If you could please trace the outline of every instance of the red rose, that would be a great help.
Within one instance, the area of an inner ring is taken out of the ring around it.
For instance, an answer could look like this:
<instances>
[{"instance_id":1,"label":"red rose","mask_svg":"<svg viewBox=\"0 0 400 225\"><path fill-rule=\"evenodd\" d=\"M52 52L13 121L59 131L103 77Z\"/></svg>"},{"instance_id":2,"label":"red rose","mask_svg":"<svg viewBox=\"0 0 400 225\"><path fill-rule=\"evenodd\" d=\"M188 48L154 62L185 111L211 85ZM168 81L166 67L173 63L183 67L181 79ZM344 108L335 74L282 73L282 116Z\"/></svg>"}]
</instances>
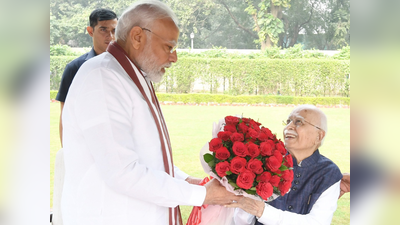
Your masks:
<instances>
[{"instance_id":1,"label":"red rose","mask_svg":"<svg viewBox=\"0 0 400 225\"><path fill-rule=\"evenodd\" d=\"M266 142L268 140L268 136L264 133L262 132L258 134L258 140L260 140L262 142Z\"/></svg>"},{"instance_id":2,"label":"red rose","mask_svg":"<svg viewBox=\"0 0 400 225\"><path fill-rule=\"evenodd\" d=\"M225 121L227 125L231 125L236 126L239 122L239 118L234 116L226 116L225 119Z\"/></svg>"},{"instance_id":3,"label":"red rose","mask_svg":"<svg viewBox=\"0 0 400 225\"><path fill-rule=\"evenodd\" d=\"M249 154L252 158L254 158L260 155L260 151L259 146L251 142L247 143L247 146Z\"/></svg>"},{"instance_id":4,"label":"red rose","mask_svg":"<svg viewBox=\"0 0 400 225\"><path fill-rule=\"evenodd\" d=\"M280 141L279 143L278 143L275 145L277 150L283 155L286 155L287 151L284 146Z\"/></svg>"},{"instance_id":5,"label":"red rose","mask_svg":"<svg viewBox=\"0 0 400 225\"><path fill-rule=\"evenodd\" d=\"M281 178L284 180L292 182L294 177L294 175L293 170L286 170L282 172Z\"/></svg>"},{"instance_id":6,"label":"red rose","mask_svg":"<svg viewBox=\"0 0 400 225\"><path fill-rule=\"evenodd\" d=\"M278 159L274 156L269 157L266 161L266 167L270 169L273 172L279 170L279 169L281 166L282 161L278 161Z\"/></svg>"},{"instance_id":7,"label":"red rose","mask_svg":"<svg viewBox=\"0 0 400 225\"><path fill-rule=\"evenodd\" d=\"M247 163L246 159L238 156L236 156L231 160L230 171L233 173L238 174L240 173L244 170Z\"/></svg>"},{"instance_id":8,"label":"red rose","mask_svg":"<svg viewBox=\"0 0 400 225\"><path fill-rule=\"evenodd\" d=\"M252 172L250 170L244 169L243 172L241 172L237 178L236 183L240 188L245 189L250 189L253 185L254 180L256 175Z\"/></svg>"},{"instance_id":9,"label":"red rose","mask_svg":"<svg viewBox=\"0 0 400 225\"><path fill-rule=\"evenodd\" d=\"M230 166L229 162L225 161L223 162L221 162L217 163L215 169L217 173L221 178L225 176L226 176L226 172L229 171L230 171Z\"/></svg>"},{"instance_id":10,"label":"red rose","mask_svg":"<svg viewBox=\"0 0 400 225\"><path fill-rule=\"evenodd\" d=\"M273 149L270 143L268 142L262 142L260 145L260 151L262 156L270 156L272 155L272 151Z\"/></svg>"},{"instance_id":11,"label":"red rose","mask_svg":"<svg viewBox=\"0 0 400 225\"><path fill-rule=\"evenodd\" d=\"M213 138L209 143L209 150L213 152L214 152L223 146L222 141L222 139L218 138Z\"/></svg>"},{"instance_id":12,"label":"red rose","mask_svg":"<svg viewBox=\"0 0 400 225\"><path fill-rule=\"evenodd\" d=\"M283 160L283 157L281 153L277 150L276 149L273 153L273 157L274 155L280 163L281 164Z\"/></svg>"},{"instance_id":13,"label":"red rose","mask_svg":"<svg viewBox=\"0 0 400 225\"><path fill-rule=\"evenodd\" d=\"M259 196L263 199L266 200L272 195L273 191L273 186L268 182L260 182L256 187L256 191Z\"/></svg>"},{"instance_id":14,"label":"red rose","mask_svg":"<svg viewBox=\"0 0 400 225\"><path fill-rule=\"evenodd\" d=\"M224 131L228 131L233 133L237 132L236 127L236 126L231 125L227 125L225 126L224 127Z\"/></svg>"},{"instance_id":15,"label":"red rose","mask_svg":"<svg viewBox=\"0 0 400 225\"><path fill-rule=\"evenodd\" d=\"M287 154L289 155L286 155L284 159L285 159L284 165L289 168L292 168L293 166L293 159L291 154Z\"/></svg>"},{"instance_id":16,"label":"red rose","mask_svg":"<svg viewBox=\"0 0 400 225\"><path fill-rule=\"evenodd\" d=\"M233 153L237 156L244 157L248 155L249 155L249 154L248 150L246 146L243 142L238 141L234 142L234 143L232 147Z\"/></svg>"},{"instance_id":17,"label":"red rose","mask_svg":"<svg viewBox=\"0 0 400 225\"><path fill-rule=\"evenodd\" d=\"M261 174L263 171L263 166L262 168L263 163L260 160L256 159L250 159L246 167L248 169L256 174Z\"/></svg>"},{"instance_id":18,"label":"red rose","mask_svg":"<svg viewBox=\"0 0 400 225\"><path fill-rule=\"evenodd\" d=\"M284 196L289 190L291 186L292 181L291 183L291 181L284 180L280 182L278 188L280 190L281 194L281 196Z\"/></svg>"},{"instance_id":19,"label":"red rose","mask_svg":"<svg viewBox=\"0 0 400 225\"><path fill-rule=\"evenodd\" d=\"M259 127L261 124L253 120L251 120L249 125L251 125L249 126L257 132L260 132L260 128Z\"/></svg>"},{"instance_id":20,"label":"red rose","mask_svg":"<svg viewBox=\"0 0 400 225\"><path fill-rule=\"evenodd\" d=\"M242 133L246 133L248 131L249 127L243 122L241 123L240 123L238 127L238 131Z\"/></svg>"},{"instance_id":21,"label":"red rose","mask_svg":"<svg viewBox=\"0 0 400 225\"><path fill-rule=\"evenodd\" d=\"M230 138L232 142L238 142L236 141L241 142L244 140L244 135L241 133L236 133L238 132L231 134Z\"/></svg>"},{"instance_id":22,"label":"red rose","mask_svg":"<svg viewBox=\"0 0 400 225\"><path fill-rule=\"evenodd\" d=\"M273 186L278 187L280 181L280 177L276 175L273 175L269 181L272 185Z\"/></svg>"},{"instance_id":23,"label":"red rose","mask_svg":"<svg viewBox=\"0 0 400 225\"><path fill-rule=\"evenodd\" d=\"M259 133L255 130L251 128L250 129L249 127L248 132L246 136L247 137L254 139L254 140L258 138Z\"/></svg>"},{"instance_id":24,"label":"red rose","mask_svg":"<svg viewBox=\"0 0 400 225\"><path fill-rule=\"evenodd\" d=\"M256 180L262 182L268 182L271 178L272 176L270 172L263 172L262 174L258 176Z\"/></svg>"},{"instance_id":25,"label":"red rose","mask_svg":"<svg viewBox=\"0 0 400 225\"><path fill-rule=\"evenodd\" d=\"M248 118L242 118L242 122L246 123L246 124L250 122L252 120Z\"/></svg>"},{"instance_id":26,"label":"red rose","mask_svg":"<svg viewBox=\"0 0 400 225\"><path fill-rule=\"evenodd\" d=\"M226 147L222 147L218 149L215 154L215 157L220 160L225 160L229 158L230 157L230 153L229 151Z\"/></svg>"},{"instance_id":27,"label":"red rose","mask_svg":"<svg viewBox=\"0 0 400 225\"><path fill-rule=\"evenodd\" d=\"M230 137L231 134L233 134L229 131L220 131L217 135L217 137L223 140L224 141L228 141Z\"/></svg>"},{"instance_id":28,"label":"red rose","mask_svg":"<svg viewBox=\"0 0 400 225\"><path fill-rule=\"evenodd\" d=\"M268 138L273 139L273 135L274 136L270 130L268 128L263 127L261 128L261 132L262 132L268 136Z\"/></svg>"}]
</instances>

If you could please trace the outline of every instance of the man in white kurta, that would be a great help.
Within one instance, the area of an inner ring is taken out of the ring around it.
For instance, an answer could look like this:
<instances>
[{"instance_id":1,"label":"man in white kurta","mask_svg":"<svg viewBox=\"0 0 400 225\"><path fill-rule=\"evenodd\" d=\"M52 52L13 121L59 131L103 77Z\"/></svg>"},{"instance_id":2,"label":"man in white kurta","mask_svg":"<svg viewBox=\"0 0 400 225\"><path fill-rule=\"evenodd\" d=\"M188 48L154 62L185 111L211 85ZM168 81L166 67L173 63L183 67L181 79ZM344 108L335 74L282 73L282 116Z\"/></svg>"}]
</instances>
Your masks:
<instances>
[{"instance_id":1,"label":"man in white kurta","mask_svg":"<svg viewBox=\"0 0 400 225\"><path fill-rule=\"evenodd\" d=\"M124 39L117 41L134 71L145 92L144 96L126 71L112 54L106 52L85 62L79 70L69 90L63 113L63 134L65 161L65 178L61 204L61 208L64 225L137 224L178 224L175 217L171 223L170 209L179 205L225 204L239 199L219 185L207 184L206 187L190 184L184 180L189 176L170 164L169 165L173 173L167 174L161 143L168 136L160 137L155 120L150 109L156 107L154 103L148 104L144 98L151 99L151 89L150 76L155 70L149 70L138 55L153 51L153 60L160 61L168 55L169 64L176 61L176 51L169 49L165 41L173 37L175 45L180 32L173 21L161 14L162 19L147 24L149 32L138 26L127 30ZM123 14L120 18L117 27L117 34L124 29L120 27L136 19ZM130 14L134 16L147 10L146 7ZM167 153L168 161L172 162L172 155ZM156 6L163 3L156 1L150 3ZM161 67L157 69L165 73L165 68ZM158 119L163 116L156 113ZM130 8L128 13L136 8Z\"/></svg>"}]
</instances>

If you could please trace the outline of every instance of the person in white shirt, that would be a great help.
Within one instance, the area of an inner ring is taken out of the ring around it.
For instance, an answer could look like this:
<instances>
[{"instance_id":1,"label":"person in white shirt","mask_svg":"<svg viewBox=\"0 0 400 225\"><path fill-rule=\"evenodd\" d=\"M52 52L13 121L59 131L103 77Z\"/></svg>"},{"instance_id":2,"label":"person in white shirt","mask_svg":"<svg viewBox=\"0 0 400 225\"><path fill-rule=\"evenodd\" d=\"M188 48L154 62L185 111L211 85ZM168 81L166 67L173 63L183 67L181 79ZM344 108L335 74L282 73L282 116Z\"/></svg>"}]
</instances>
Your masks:
<instances>
[{"instance_id":1,"label":"person in white shirt","mask_svg":"<svg viewBox=\"0 0 400 225\"><path fill-rule=\"evenodd\" d=\"M294 177L290 191L285 195L279 197L273 201L267 203L243 197L238 202L226 205L226 207L237 207L257 217L255 224L276 225L302 224L307 225L320 224L330 224L334 213L337 207L337 201L341 191L340 184L342 175L338 167L330 160L320 154L318 149L322 144L327 131L327 119L324 113L319 109L312 105L302 105L297 107L290 113L283 131L284 135L285 146L288 151L293 156L293 165Z\"/></svg>"},{"instance_id":2,"label":"person in white shirt","mask_svg":"<svg viewBox=\"0 0 400 225\"><path fill-rule=\"evenodd\" d=\"M173 165L171 145L166 125L156 96L152 84L161 80L166 68L177 61L176 47L179 35L178 22L172 10L161 1L137 1L121 15L116 27L116 41L111 43L106 52L85 62L80 68L73 81L66 99L62 117L63 123L63 142L65 165L65 177L61 205L63 225L122 225L135 224L139 225L182 224L178 205L200 206L204 204L215 204L224 205L240 198L229 192L215 180L203 186L198 185L199 179L188 176Z\"/></svg>"}]
</instances>

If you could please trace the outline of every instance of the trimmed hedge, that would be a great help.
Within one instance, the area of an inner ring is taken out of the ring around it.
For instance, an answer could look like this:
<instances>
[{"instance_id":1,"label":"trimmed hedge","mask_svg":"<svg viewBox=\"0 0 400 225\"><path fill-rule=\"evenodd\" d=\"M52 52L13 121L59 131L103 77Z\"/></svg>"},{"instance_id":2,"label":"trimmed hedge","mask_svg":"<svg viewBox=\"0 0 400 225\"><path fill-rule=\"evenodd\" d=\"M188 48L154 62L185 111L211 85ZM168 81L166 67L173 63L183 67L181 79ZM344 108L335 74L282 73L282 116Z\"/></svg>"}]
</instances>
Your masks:
<instances>
[{"instance_id":1,"label":"trimmed hedge","mask_svg":"<svg viewBox=\"0 0 400 225\"><path fill-rule=\"evenodd\" d=\"M158 100L161 102L172 102L176 103L180 102L187 103L194 103L198 104L211 102L223 104L224 103L231 103L264 104L292 104L297 105L302 104L325 105L350 105L350 97L311 97L289 96L267 95L262 96L258 95L242 95L238 96L217 94L179 94L157 93Z\"/></svg>"},{"instance_id":2,"label":"trimmed hedge","mask_svg":"<svg viewBox=\"0 0 400 225\"><path fill-rule=\"evenodd\" d=\"M350 97L350 60L320 59L243 59L221 58L205 58L181 57L172 67L167 70L163 80L155 85L156 90L160 92L173 93L193 93L195 82L203 88L200 92L214 94L221 93L232 95L270 95L299 96L310 97L329 96L333 97L337 96ZM50 56L51 81L50 90L58 90L59 85L65 65L76 57Z\"/></svg>"},{"instance_id":3,"label":"trimmed hedge","mask_svg":"<svg viewBox=\"0 0 400 225\"><path fill-rule=\"evenodd\" d=\"M56 99L56 98L58 91L54 90L50 90L50 100L52 100Z\"/></svg>"},{"instance_id":4,"label":"trimmed hedge","mask_svg":"<svg viewBox=\"0 0 400 225\"><path fill-rule=\"evenodd\" d=\"M263 96L259 95L245 95L237 96L218 94L178 94L160 93L156 93L157 97L160 102L170 102L177 103L181 102L186 103L196 103L196 104L213 102L221 104L226 103L235 103L258 104L262 103L265 104L292 104L297 105L302 104L325 105L350 105L350 98L346 97L301 97L285 96L267 95ZM56 99L57 91L50 91L50 99L52 100Z\"/></svg>"}]
</instances>

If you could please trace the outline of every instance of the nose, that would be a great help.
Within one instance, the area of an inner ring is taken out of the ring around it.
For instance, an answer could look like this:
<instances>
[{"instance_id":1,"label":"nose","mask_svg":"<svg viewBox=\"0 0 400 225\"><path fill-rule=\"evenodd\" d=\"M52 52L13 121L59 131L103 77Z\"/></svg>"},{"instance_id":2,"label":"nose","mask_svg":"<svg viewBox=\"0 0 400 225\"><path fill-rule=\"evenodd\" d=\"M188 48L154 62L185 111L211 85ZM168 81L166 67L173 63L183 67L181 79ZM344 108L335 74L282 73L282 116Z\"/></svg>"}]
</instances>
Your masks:
<instances>
[{"instance_id":1,"label":"nose","mask_svg":"<svg viewBox=\"0 0 400 225\"><path fill-rule=\"evenodd\" d=\"M170 62L176 63L178 59L177 54L177 53L175 50L174 52L170 54L169 59Z\"/></svg>"}]
</instances>

